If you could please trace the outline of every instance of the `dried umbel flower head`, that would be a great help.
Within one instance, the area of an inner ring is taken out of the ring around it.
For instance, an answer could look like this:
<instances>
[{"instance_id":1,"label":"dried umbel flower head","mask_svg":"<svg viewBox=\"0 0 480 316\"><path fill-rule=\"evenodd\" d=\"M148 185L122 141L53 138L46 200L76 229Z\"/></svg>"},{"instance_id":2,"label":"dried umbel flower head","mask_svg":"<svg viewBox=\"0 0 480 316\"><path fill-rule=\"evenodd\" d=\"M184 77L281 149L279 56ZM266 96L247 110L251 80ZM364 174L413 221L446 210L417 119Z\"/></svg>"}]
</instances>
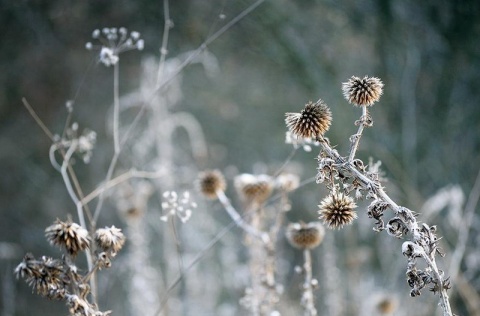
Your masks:
<instances>
[{"instance_id":1,"label":"dried umbel flower head","mask_svg":"<svg viewBox=\"0 0 480 316\"><path fill-rule=\"evenodd\" d=\"M323 240L325 234L325 230L320 222L311 222L307 224L302 222L300 223L293 223L289 224L286 231L286 235L287 239L292 246L296 248L303 249L312 249L318 246Z\"/></svg>"},{"instance_id":2,"label":"dried umbel flower head","mask_svg":"<svg viewBox=\"0 0 480 316\"><path fill-rule=\"evenodd\" d=\"M241 174L235 178L234 183L236 189L239 194L245 201L250 202L262 203L266 201L269 197L273 191L274 183L271 177L267 175L261 175Z\"/></svg>"},{"instance_id":3,"label":"dried umbel flower head","mask_svg":"<svg viewBox=\"0 0 480 316\"><path fill-rule=\"evenodd\" d=\"M345 98L348 102L357 106L370 106L379 100L383 92L383 87L384 85L380 79L375 77L368 77L366 76L362 79L353 75L348 81L342 84L342 88L343 92Z\"/></svg>"},{"instance_id":4,"label":"dried umbel flower head","mask_svg":"<svg viewBox=\"0 0 480 316\"><path fill-rule=\"evenodd\" d=\"M345 225L351 224L353 220L357 218L357 214L354 210L357 206L352 198L342 193L333 193L328 196L324 198L319 206L320 219L323 219L325 225L333 229L337 228L341 228Z\"/></svg>"},{"instance_id":5,"label":"dried umbel flower head","mask_svg":"<svg viewBox=\"0 0 480 316\"><path fill-rule=\"evenodd\" d=\"M320 99L316 103L311 102L307 103L304 108L300 113L286 113L285 121L287 126L292 133L298 137L305 138L310 138L314 139L318 136L322 136L330 128L332 117L331 112L327 105Z\"/></svg>"},{"instance_id":6,"label":"dried umbel flower head","mask_svg":"<svg viewBox=\"0 0 480 316\"><path fill-rule=\"evenodd\" d=\"M113 227L108 227L97 229L94 239L96 244L98 248L103 250L103 251L111 253L113 257L119 251L120 251L123 246L125 242L125 237L120 228Z\"/></svg>"},{"instance_id":7,"label":"dried umbel flower head","mask_svg":"<svg viewBox=\"0 0 480 316\"><path fill-rule=\"evenodd\" d=\"M144 40L140 38L140 33L136 31L129 32L126 28L122 27L118 28L115 27L111 28L103 28L102 30L98 29L94 30L92 34L92 38L99 41L101 45L95 45L91 42L86 43L85 47L89 50L98 49L100 52L99 57L99 61L108 67L117 64L119 60L119 54L126 51L133 50L143 50L144 46Z\"/></svg>"},{"instance_id":8,"label":"dried umbel flower head","mask_svg":"<svg viewBox=\"0 0 480 316\"><path fill-rule=\"evenodd\" d=\"M206 197L210 199L217 199L217 192L221 191L225 191L226 185L225 179L222 173L218 170L209 170L203 172L199 174L198 183L199 188L202 194Z\"/></svg>"},{"instance_id":9,"label":"dried umbel flower head","mask_svg":"<svg viewBox=\"0 0 480 316\"><path fill-rule=\"evenodd\" d=\"M58 246L65 249L70 256L76 256L80 250L82 251L89 247L88 231L79 225L68 220L67 222L63 222L57 219L54 224L46 228L45 233L46 237L50 244Z\"/></svg>"}]
</instances>

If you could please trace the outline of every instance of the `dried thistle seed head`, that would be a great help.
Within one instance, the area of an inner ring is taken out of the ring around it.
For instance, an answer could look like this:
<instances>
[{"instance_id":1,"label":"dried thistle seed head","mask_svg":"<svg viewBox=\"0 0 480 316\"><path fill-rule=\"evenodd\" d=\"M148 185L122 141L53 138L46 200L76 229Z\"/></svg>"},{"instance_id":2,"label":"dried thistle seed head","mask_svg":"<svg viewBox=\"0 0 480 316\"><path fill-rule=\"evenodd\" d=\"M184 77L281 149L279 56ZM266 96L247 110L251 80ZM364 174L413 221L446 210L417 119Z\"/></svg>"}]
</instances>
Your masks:
<instances>
[{"instance_id":1,"label":"dried thistle seed head","mask_svg":"<svg viewBox=\"0 0 480 316\"><path fill-rule=\"evenodd\" d=\"M292 246L296 248L303 249L312 249L318 246L323 240L324 235L325 231L321 223L317 222L311 222L307 224L302 222L300 223L293 223L289 224L286 231L286 235L287 239Z\"/></svg>"},{"instance_id":2,"label":"dried thistle seed head","mask_svg":"<svg viewBox=\"0 0 480 316\"><path fill-rule=\"evenodd\" d=\"M315 138L324 134L330 128L332 117L331 112L327 105L320 99L316 103L311 102L307 103L304 108L300 113L286 113L285 121L287 126L292 133L298 137L307 138Z\"/></svg>"},{"instance_id":3,"label":"dried thistle seed head","mask_svg":"<svg viewBox=\"0 0 480 316\"><path fill-rule=\"evenodd\" d=\"M82 251L89 247L88 231L79 225L68 220L67 222L63 222L57 219L54 224L46 228L45 233L46 237L50 244L58 246L65 249L67 253L73 256L77 255L79 251Z\"/></svg>"},{"instance_id":4,"label":"dried thistle seed head","mask_svg":"<svg viewBox=\"0 0 480 316\"><path fill-rule=\"evenodd\" d=\"M247 202L251 202L262 203L266 201L272 193L273 189L274 183L271 177L267 175L261 175L241 174L235 178L234 183L236 189L241 198Z\"/></svg>"},{"instance_id":5,"label":"dried thistle seed head","mask_svg":"<svg viewBox=\"0 0 480 316\"><path fill-rule=\"evenodd\" d=\"M383 92L383 87L384 85L380 79L375 77L368 77L366 76L362 79L353 75L348 81L349 82L342 83L342 87L343 93L345 98L348 102L357 106L370 106L374 103L378 101Z\"/></svg>"},{"instance_id":6,"label":"dried thistle seed head","mask_svg":"<svg viewBox=\"0 0 480 316\"><path fill-rule=\"evenodd\" d=\"M120 251L124 244L126 239L124 235L120 229L114 226L102 228L97 230L95 234L95 240L97 247L103 250L103 251L111 253L113 257L119 251Z\"/></svg>"},{"instance_id":7,"label":"dried thistle seed head","mask_svg":"<svg viewBox=\"0 0 480 316\"><path fill-rule=\"evenodd\" d=\"M202 194L206 197L210 199L217 199L217 191L225 191L226 187L226 182L224 177L222 173L218 170L208 170L210 171L205 171L199 174L198 183L199 188Z\"/></svg>"},{"instance_id":8,"label":"dried thistle seed head","mask_svg":"<svg viewBox=\"0 0 480 316\"><path fill-rule=\"evenodd\" d=\"M323 220L325 225L332 229L341 228L345 225L351 224L353 220L357 218L357 214L354 210L357 206L352 198L342 193L333 193L328 196L324 198L319 206L319 218Z\"/></svg>"}]
</instances>

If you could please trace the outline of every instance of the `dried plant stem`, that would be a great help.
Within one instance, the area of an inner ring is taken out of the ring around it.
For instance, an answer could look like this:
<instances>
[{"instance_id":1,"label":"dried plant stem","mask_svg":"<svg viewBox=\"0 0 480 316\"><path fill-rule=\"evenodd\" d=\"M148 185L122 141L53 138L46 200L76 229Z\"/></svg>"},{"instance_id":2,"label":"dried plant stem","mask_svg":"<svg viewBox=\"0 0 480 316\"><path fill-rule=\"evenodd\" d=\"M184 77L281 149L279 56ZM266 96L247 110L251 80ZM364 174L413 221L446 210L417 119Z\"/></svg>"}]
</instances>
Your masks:
<instances>
[{"instance_id":1,"label":"dried plant stem","mask_svg":"<svg viewBox=\"0 0 480 316\"><path fill-rule=\"evenodd\" d=\"M219 200L229 215L235 223L235 224L241 228L246 232L251 235L261 240L265 244L269 243L270 239L267 233L262 232L246 222L244 220L238 213L235 209L231 204L229 200L223 191L219 190L216 192Z\"/></svg>"},{"instance_id":2,"label":"dried plant stem","mask_svg":"<svg viewBox=\"0 0 480 316\"><path fill-rule=\"evenodd\" d=\"M413 242L416 242L421 245L421 236L420 229L413 212L396 204L385 192L379 182L374 181L368 177L354 166L353 161L345 161L345 158L341 157L338 152L331 147L325 139L319 138L322 148L329 158L333 159L336 165L340 168L348 172L361 183L370 190L381 200L387 203L397 216L402 212L402 216L408 218L409 231ZM421 250L421 255L433 273L434 279L439 288L438 291L440 295L440 304L443 310L444 316L451 316L452 313L445 286L444 285L444 279L437 266L435 261L434 254L427 254L424 248L420 246Z\"/></svg>"},{"instance_id":3,"label":"dried plant stem","mask_svg":"<svg viewBox=\"0 0 480 316\"><path fill-rule=\"evenodd\" d=\"M119 110L120 106L119 97L119 63L115 63L114 66L114 81L113 90L114 88L113 94L114 98L113 121L113 127L114 147L114 151L117 156L120 151L119 130Z\"/></svg>"},{"instance_id":4,"label":"dried plant stem","mask_svg":"<svg viewBox=\"0 0 480 316\"><path fill-rule=\"evenodd\" d=\"M479 172L476 179L474 186L470 194L466 205L461 228L459 230L459 234L457 244L451 258L450 262L449 275L454 279L455 279L460 269L460 265L463 258L465 252L469 234L471 226L474 222L473 218L475 214L480 196L480 172Z\"/></svg>"},{"instance_id":5,"label":"dried plant stem","mask_svg":"<svg viewBox=\"0 0 480 316\"><path fill-rule=\"evenodd\" d=\"M311 253L309 249L304 249L303 253L304 255L304 267L305 279L303 284L303 288L302 303L305 308L304 316L313 316L317 315L317 311L315 307L314 300L313 289L312 280L313 282L312 275L312 262Z\"/></svg>"},{"instance_id":6,"label":"dried plant stem","mask_svg":"<svg viewBox=\"0 0 480 316\"><path fill-rule=\"evenodd\" d=\"M362 115L359 122L359 127L357 133L351 136L351 142L352 142L348 160L350 163L354 159L356 152L358 148L359 142L363 132L365 125L364 123L367 118L368 113L367 111L367 107L365 106L361 106L362 110Z\"/></svg>"},{"instance_id":7,"label":"dried plant stem","mask_svg":"<svg viewBox=\"0 0 480 316\"><path fill-rule=\"evenodd\" d=\"M43 122L38 116L34 110L31 106L26 99L27 98L22 98L22 101L24 105L28 111L35 121L47 136L53 143L54 139L54 135L51 132L46 126Z\"/></svg>"},{"instance_id":8,"label":"dried plant stem","mask_svg":"<svg viewBox=\"0 0 480 316\"><path fill-rule=\"evenodd\" d=\"M160 51L160 60L158 69L157 78L155 89L159 89L161 84L164 70L166 56L168 52L167 47L168 44L169 32L172 26L172 22L170 18L169 5L169 0L163 0L164 10L164 27L161 46Z\"/></svg>"},{"instance_id":9,"label":"dried plant stem","mask_svg":"<svg viewBox=\"0 0 480 316\"><path fill-rule=\"evenodd\" d=\"M61 170L61 174L65 184L65 186L71 198L75 204L77 208L77 212L80 224L83 228L87 229L83 209L80 205L79 200L74 191L72 187L71 182L69 176L67 172L68 166L70 165L70 161L71 157L77 148L78 144L78 140L73 140L70 146L65 155L62 165ZM94 274L90 280L91 292L95 301L97 292L95 279ZM89 271L93 271L93 259L91 254L89 251L85 251Z\"/></svg>"}]
</instances>

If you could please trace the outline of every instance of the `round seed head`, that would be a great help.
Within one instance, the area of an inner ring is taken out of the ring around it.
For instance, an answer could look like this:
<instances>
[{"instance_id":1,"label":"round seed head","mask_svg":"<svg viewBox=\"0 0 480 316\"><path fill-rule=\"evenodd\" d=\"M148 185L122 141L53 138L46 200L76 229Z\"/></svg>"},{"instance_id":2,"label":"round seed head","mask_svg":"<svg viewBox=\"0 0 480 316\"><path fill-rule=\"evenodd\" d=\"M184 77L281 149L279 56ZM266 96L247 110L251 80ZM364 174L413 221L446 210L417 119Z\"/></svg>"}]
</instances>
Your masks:
<instances>
[{"instance_id":1,"label":"round seed head","mask_svg":"<svg viewBox=\"0 0 480 316\"><path fill-rule=\"evenodd\" d=\"M103 251L109 252L114 255L122 248L125 242L125 237L120 228L113 227L108 227L102 228L97 230L95 234L95 240L97 247Z\"/></svg>"},{"instance_id":2,"label":"round seed head","mask_svg":"<svg viewBox=\"0 0 480 316\"><path fill-rule=\"evenodd\" d=\"M383 87L384 85L380 79L375 77L369 77L365 76L362 80L358 77L352 76L348 81L342 84L342 88L343 92L345 98L348 102L357 106L370 106L379 100L383 92Z\"/></svg>"},{"instance_id":3,"label":"round seed head","mask_svg":"<svg viewBox=\"0 0 480 316\"><path fill-rule=\"evenodd\" d=\"M352 198L342 193L334 193L324 198L319 206L319 218L323 220L324 224L328 227L332 229L341 228L345 225L352 224L353 220L357 218L357 214L354 210L357 206Z\"/></svg>"},{"instance_id":4,"label":"round seed head","mask_svg":"<svg viewBox=\"0 0 480 316\"><path fill-rule=\"evenodd\" d=\"M287 126L295 136L305 138L315 138L324 134L330 128L332 117L331 112L327 105L322 100L318 100L316 103L311 102L307 103L304 108L300 113L286 113L285 121Z\"/></svg>"},{"instance_id":5,"label":"round seed head","mask_svg":"<svg viewBox=\"0 0 480 316\"><path fill-rule=\"evenodd\" d=\"M286 235L287 239L292 246L299 249L312 249L318 246L322 242L324 237L325 231L321 223L317 222L312 222L307 224L303 223L293 223L289 224L286 231Z\"/></svg>"},{"instance_id":6,"label":"round seed head","mask_svg":"<svg viewBox=\"0 0 480 316\"><path fill-rule=\"evenodd\" d=\"M200 173L198 179L198 186L202 194L206 197L210 199L217 199L217 191L225 191L226 187L226 183L223 174L218 170L211 170Z\"/></svg>"},{"instance_id":7,"label":"round seed head","mask_svg":"<svg viewBox=\"0 0 480 316\"><path fill-rule=\"evenodd\" d=\"M79 251L82 251L89 247L88 231L77 224L70 221L64 222L57 219L54 224L46 228L45 233L46 237L50 244L58 246L65 249L70 255L75 256L77 255Z\"/></svg>"},{"instance_id":8,"label":"round seed head","mask_svg":"<svg viewBox=\"0 0 480 316\"><path fill-rule=\"evenodd\" d=\"M263 203L269 198L273 190L274 183L271 177L267 175L261 175L241 174L235 178L235 187L240 196L246 201L249 202Z\"/></svg>"}]
</instances>

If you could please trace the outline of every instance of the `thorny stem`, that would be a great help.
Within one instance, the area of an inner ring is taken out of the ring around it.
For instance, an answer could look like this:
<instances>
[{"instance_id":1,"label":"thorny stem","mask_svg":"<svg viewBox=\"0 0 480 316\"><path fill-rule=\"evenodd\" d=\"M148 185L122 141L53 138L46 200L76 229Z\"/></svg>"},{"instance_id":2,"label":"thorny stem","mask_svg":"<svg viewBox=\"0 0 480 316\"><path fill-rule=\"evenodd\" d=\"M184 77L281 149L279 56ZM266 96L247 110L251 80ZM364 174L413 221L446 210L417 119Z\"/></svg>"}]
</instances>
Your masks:
<instances>
[{"instance_id":1,"label":"thorny stem","mask_svg":"<svg viewBox=\"0 0 480 316\"><path fill-rule=\"evenodd\" d=\"M258 230L243 220L245 219L242 218L231 204L229 200L223 191L219 190L216 193L219 200L229 215L235 223L238 226L251 235L262 240L263 243L267 244L271 241L267 233Z\"/></svg>"},{"instance_id":2,"label":"thorny stem","mask_svg":"<svg viewBox=\"0 0 480 316\"><path fill-rule=\"evenodd\" d=\"M331 147L326 140L321 137L317 137L325 153L341 168L345 169L368 188L380 199L389 204L389 206L397 215L400 211L407 212L410 220L412 221L409 224L409 231L412 236L413 242L418 242L421 237L420 230L414 215L411 211L396 204L385 192L379 183L369 178L354 166L353 161L345 161L345 158L340 156L338 152ZM439 288L440 300L440 304L443 310L444 316L453 316L448 298L447 290L444 286L444 280L436 264L434 256L428 257L422 247L423 252L422 256L425 260L427 264L433 271L435 281Z\"/></svg>"},{"instance_id":3,"label":"thorny stem","mask_svg":"<svg viewBox=\"0 0 480 316\"><path fill-rule=\"evenodd\" d=\"M305 311L304 316L313 316L317 315L317 311L314 304L314 299L312 281L312 264L311 253L309 249L304 249L303 253L304 255L304 268L305 278L303 286L302 303L305 307Z\"/></svg>"},{"instance_id":4,"label":"thorny stem","mask_svg":"<svg viewBox=\"0 0 480 316\"><path fill-rule=\"evenodd\" d=\"M349 162L353 161L354 157L355 157L356 151L358 148L359 142L362 135L365 125L364 123L366 119L367 121L367 115L368 115L366 106L362 106L362 114L358 130L356 134L352 135L352 140L351 138L352 144L348 160Z\"/></svg>"}]
</instances>

